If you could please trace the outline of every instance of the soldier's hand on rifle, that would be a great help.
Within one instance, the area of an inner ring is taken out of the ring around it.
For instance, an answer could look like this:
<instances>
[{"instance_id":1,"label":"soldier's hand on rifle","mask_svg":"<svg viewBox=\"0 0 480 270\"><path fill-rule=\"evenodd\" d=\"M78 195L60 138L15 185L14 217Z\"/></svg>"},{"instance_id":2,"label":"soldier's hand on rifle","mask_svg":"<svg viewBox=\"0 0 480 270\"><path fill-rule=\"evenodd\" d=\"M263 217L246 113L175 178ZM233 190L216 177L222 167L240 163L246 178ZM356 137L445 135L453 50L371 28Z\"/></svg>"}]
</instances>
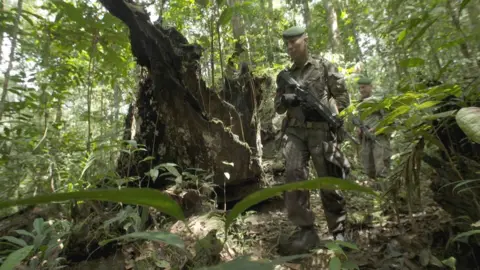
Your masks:
<instances>
[{"instance_id":1,"label":"soldier's hand on rifle","mask_svg":"<svg viewBox=\"0 0 480 270\"><path fill-rule=\"evenodd\" d=\"M296 94L283 94L281 100L284 104L291 107L295 107L300 105L300 100Z\"/></svg>"}]
</instances>

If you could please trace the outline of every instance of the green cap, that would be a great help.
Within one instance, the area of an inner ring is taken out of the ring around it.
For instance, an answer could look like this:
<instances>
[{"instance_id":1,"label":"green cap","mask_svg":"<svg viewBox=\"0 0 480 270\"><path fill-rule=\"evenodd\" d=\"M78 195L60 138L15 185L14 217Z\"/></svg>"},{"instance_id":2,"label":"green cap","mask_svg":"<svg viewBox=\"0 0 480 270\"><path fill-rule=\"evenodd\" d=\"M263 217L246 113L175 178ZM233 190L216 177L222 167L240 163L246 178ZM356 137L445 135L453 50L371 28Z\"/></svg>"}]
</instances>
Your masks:
<instances>
[{"instance_id":1,"label":"green cap","mask_svg":"<svg viewBox=\"0 0 480 270\"><path fill-rule=\"evenodd\" d=\"M283 38L287 39L296 37L301 35L305 33L305 28L303 27L298 26L294 26L287 29L283 32Z\"/></svg>"},{"instance_id":2,"label":"green cap","mask_svg":"<svg viewBox=\"0 0 480 270\"><path fill-rule=\"evenodd\" d=\"M362 85L367 85L371 84L372 80L366 77L364 77L360 78L357 82L357 84Z\"/></svg>"}]
</instances>

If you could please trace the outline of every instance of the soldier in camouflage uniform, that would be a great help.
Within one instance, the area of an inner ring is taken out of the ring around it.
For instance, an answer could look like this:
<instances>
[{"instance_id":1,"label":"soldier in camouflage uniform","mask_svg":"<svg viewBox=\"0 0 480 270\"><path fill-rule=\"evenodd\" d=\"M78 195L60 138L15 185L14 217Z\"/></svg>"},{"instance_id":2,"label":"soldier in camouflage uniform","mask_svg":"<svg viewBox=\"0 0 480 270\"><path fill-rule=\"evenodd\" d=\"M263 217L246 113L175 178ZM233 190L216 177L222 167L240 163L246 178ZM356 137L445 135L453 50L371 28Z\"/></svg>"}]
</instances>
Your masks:
<instances>
[{"instance_id":1,"label":"soldier in camouflage uniform","mask_svg":"<svg viewBox=\"0 0 480 270\"><path fill-rule=\"evenodd\" d=\"M284 155L286 162L286 182L292 182L308 180L308 163L311 156L318 177L332 177L345 178L350 169L350 164L340 151L336 134L331 129L329 125L316 111L308 110L291 89L280 84L282 80L277 77L277 90L275 98L275 109L278 114L286 114L285 120L286 128L284 132ZM344 79L333 64L322 58L315 58L308 54L307 44L308 38L302 27L293 27L284 31L283 37L293 64L289 69L293 78L325 105L330 106L332 98L336 103L336 110L341 111L351 103ZM315 217L310 207L310 194L308 190L297 190L299 191L286 192L284 196L288 217L300 230L293 235L288 247L290 253L296 253L307 252L319 244L319 238L314 227ZM344 198L341 192L333 190L321 190L322 202L329 230L337 240L344 240L343 235L345 228L346 211Z\"/></svg>"},{"instance_id":2,"label":"soldier in camouflage uniform","mask_svg":"<svg viewBox=\"0 0 480 270\"><path fill-rule=\"evenodd\" d=\"M385 134L376 135L375 137L376 141L368 140L364 135L360 129L358 129L358 135L361 142L360 157L364 167L365 173L370 177L374 179L381 177L386 177L390 167L391 150L390 145L389 136ZM373 87L370 79L363 77L358 80L359 90L361 97L359 106L365 106L369 103L375 103L375 99L372 95ZM370 133L374 134L377 126L384 116L384 112L382 109L371 114L365 119L363 120L363 124L368 128Z\"/></svg>"}]
</instances>

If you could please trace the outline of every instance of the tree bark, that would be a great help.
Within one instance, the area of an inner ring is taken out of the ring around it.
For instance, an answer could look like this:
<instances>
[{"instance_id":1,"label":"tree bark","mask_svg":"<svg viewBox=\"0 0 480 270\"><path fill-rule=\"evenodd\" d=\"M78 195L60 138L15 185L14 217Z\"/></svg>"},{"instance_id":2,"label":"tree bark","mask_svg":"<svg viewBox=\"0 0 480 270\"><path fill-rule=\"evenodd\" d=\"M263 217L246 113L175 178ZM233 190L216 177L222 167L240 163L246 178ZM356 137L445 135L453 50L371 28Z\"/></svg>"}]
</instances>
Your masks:
<instances>
[{"instance_id":1,"label":"tree bark","mask_svg":"<svg viewBox=\"0 0 480 270\"><path fill-rule=\"evenodd\" d=\"M302 1L303 9L302 7L304 23L307 28L309 27L311 20L311 15L309 6L308 2L309 2L308 0L304 0Z\"/></svg>"},{"instance_id":2,"label":"tree bark","mask_svg":"<svg viewBox=\"0 0 480 270\"><path fill-rule=\"evenodd\" d=\"M226 185L244 185L248 182L256 185L262 173L260 160L255 159L248 144L240 139L236 129L242 125L233 106L221 100L218 94L207 88L200 75L199 64L202 49L196 44L191 44L174 28L155 27L149 21L144 9L124 1L100 0L110 13L120 19L129 27L132 51L138 63L148 71L141 81L136 103L130 108L126 123L125 139L134 139L139 144L144 144L147 151L137 151L133 158L127 154L122 154L118 161L118 168L120 176L137 176L151 182L145 174L152 167L146 162L138 162L147 156L154 156L153 165L172 161L184 168L200 168L215 172L214 182L222 186L225 180ZM155 186L165 186L165 182L156 180ZM232 131L226 129L227 124L233 126ZM228 172L230 177L226 178L223 172ZM229 166L230 161L234 166Z\"/></svg>"},{"instance_id":3,"label":"tree bark","mask_svg":"<svg viewBox=\"0 0 480 270\"><path fill-rule=\"evenodd\" d=\"M324 0L323 3L325 9L327 13L327 21L329 26L329 30L331 39L331 43L330 43L332 50L333 53L341 53L342 51L341 45L341 41L336 12L335 8L333 4L330 0Z\"/></svg>"},{"instance_id":4,"label":"tree bark","mask_svg":"<svg viewBox=\"0 0 480 270\"><path fill-rule=\"evenodd\" d=\"M0 65L2 62L2 58L3 52L2 54L3 44L3 39L4 33L3 29L5 28L4 26L4 22L1 23L0 36ZM0 0L0 13L3 13L4 11L4 4L3 0Z\"/></svg>"},{"instance_id":5,"label":"tree bark","mask_svg":"<svg viewBox=\"0 0 480 270\"><path fill-rule=\"evenodd\" d=\"M11 49L10 53L8 66L4 76L3 89L0 99L0 120L2 119L5 111L6 97L7 99L9 81L10 77L10 73L13 68L13 63L15 60L15 55L17 40L17 36L19 32L21 15L23 11L23 0L18 0L17 7L17 12L14 24L12 36L11 41Z\"/></svg>"}]
</instances>

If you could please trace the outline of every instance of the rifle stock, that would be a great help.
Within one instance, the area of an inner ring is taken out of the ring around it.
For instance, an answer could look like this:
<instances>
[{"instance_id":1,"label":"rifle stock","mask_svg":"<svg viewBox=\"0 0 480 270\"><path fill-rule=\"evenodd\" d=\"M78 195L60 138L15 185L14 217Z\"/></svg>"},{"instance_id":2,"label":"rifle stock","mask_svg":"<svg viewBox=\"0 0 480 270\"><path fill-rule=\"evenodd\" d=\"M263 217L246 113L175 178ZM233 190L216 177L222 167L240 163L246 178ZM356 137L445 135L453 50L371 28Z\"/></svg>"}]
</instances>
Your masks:
<instances>
[{"instance_id":1,"label":"rifle stock","mask_svg":"<svg viewBox=\"0 0 480 270\"><path fill-rule=\"evenodd\" d=\"M368 127L361 123L363 122L357 117L353 117L352 122L355 126L359 127L362 133L362 135L366 137L368 139L366 140L376 141L376 139L375 135L370 132Z\"/></svg>"}]
</instances>

